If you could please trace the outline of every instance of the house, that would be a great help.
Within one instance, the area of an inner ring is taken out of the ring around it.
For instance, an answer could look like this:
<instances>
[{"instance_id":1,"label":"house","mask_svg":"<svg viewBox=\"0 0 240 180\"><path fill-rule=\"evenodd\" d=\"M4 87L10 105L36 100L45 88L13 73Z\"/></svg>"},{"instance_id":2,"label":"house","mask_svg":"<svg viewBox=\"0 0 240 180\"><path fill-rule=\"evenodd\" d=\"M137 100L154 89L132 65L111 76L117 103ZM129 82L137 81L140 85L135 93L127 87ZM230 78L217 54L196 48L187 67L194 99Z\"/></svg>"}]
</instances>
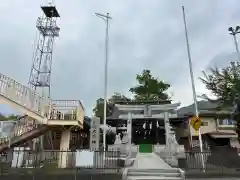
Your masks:
<instances>
[{"instance_id":1,"label":"house","mask_svg":"<svg viewBox=\"0 0 240 180\"><path fill-rule=\"evenodd\" d=\"M198 103L199 115L202 122L201 129L200 127L200 132L202 136L203 144L203 148L208 149L213 146L227 146L240 148L240 144L239 144L235 130L235 124L231 117L232 110L231 108L220 110L217 109L217 104L207 101L199 101ZM189 148L191 143L193 148L199 146L199 131L195 131L190 124L191 117L195 116L195 112L194 104L178 109L178 116L187 116L189 117L188 121L182 124L181 127L177 128L176 133L177 137L178 137L180 142L185 145L185 148Z\"/></svg>"}]
</instances>

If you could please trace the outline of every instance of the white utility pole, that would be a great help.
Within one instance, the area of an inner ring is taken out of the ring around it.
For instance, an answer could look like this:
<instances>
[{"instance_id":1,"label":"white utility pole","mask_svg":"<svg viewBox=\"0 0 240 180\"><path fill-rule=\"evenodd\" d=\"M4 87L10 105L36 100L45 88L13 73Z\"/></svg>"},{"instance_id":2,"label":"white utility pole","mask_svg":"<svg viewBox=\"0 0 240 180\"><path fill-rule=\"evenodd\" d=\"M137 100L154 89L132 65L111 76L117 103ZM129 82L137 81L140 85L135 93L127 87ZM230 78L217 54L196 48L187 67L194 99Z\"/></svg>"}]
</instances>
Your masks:
<instances>
[{"instance_id":1,"label":"white utility pole","mask_svg":"<svg viewBox=\"0 0 240 180\"><path fill-rule=\"evenodd\" d=\"M187 49L189 63L189 67L191 80L192 90L194 103L195 109L195 113L196 117L199 117L199 113L198 109L197 98L196 94L194 78L192 64L190 49L190 47L188 37L187 26L185 14L184 6L182 6L183 16L185 30L185 34ZM199 140L201 155L202 164L204 171L205 169L205 167L203 155L203 146L201 132L201 125L198 131ZM191 131L190 134L191 136Z\"/></svg>"},{"instance_id":2,"label":"white utility pole","mask_svg":"<svg viewBox=\"0 0 240 180\"><path fill-rule=\"evenodd\" d=\"M109 45L108 47L109 41L109 32L108 34L109 28L109 19L113 19L109 16L109 13L106 14L106 15L98 13L95 13L97 17L101 18L102 19L106 22L105 39L105 57L104 80L104 118L104 127L106 127L107 109L107 97L108 79L108 53ZM103 131L103 139L104 151L106 151L106 128L104 128Z\"/></svg>"}]
</instances>

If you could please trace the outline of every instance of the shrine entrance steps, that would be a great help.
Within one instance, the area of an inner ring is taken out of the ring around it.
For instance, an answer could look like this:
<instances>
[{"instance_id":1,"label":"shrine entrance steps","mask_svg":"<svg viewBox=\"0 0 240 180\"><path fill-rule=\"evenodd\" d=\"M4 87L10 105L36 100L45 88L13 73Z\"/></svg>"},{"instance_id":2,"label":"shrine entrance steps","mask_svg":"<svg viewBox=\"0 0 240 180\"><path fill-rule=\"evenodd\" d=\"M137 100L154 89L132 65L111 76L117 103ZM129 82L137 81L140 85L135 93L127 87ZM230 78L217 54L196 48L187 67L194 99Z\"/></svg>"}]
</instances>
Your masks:
<instances>
[{"instance_id":1,"label":"shrine entrance steps","mask_svg":"<svg viewBox=\"0 0 240 180\"><path fill-rule=\"evenodd\" d=\"M169 165L162 159L154 153L138 153L135 161L132 167L127 170L126 177L125 179L130 180L179 180L184 179L184 175L182 171L181 170L177 168L173 168Z\"/></svg>"},{"instance_id":2,"label":"shrine entrance steps","mask_svg":"<svg viewBox=\"0 0 240 180\"><path fill-rule=\"evenodd\" d=\"M133 168L136 169L170 169L173 168L169 165L162 159L157 155L154 153L138 153L136 157L136 159L133 165Z\"/></svg>"}]
</instances>

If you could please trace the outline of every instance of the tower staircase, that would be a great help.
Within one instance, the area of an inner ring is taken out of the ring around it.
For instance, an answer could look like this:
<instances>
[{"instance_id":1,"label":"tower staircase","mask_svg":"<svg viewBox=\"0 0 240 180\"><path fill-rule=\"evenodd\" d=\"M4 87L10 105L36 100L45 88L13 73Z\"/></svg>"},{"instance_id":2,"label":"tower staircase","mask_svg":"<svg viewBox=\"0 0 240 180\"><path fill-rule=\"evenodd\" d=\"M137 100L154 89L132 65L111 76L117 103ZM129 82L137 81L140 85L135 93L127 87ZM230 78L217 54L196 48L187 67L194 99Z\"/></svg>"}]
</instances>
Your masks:
<instances>
[{"instance_id":1,"label":"tower staircase","mask_svg":"<svg viewBox=\"0 0 240 180\"><path fill-rule=\"evenodd\" d=\"M12 132L11 136L5 138L0 141L0 152L8 148L17 146L28 141L37 137L43 134L47 131L52 127L61 126L78 126L83 128L83 123L84 117L83 108L80 101L72 100L57 100L51 101L47 98L41 96L36 92L31 89L12 79L0 73L0 104L6 104L24 115L17 121Z\"/></svg>"},{"instance_id":2,"label":"tower staircase","mask_svg":"<svg viewBox=\"0 0 240 180\"><path fill-rule=\"evenodd\" d=\"M11 134L10 134L6 137L1 138L0 141L0 152L1 152L9 148L10 148L21 145L26 143L30 140L36 138L44 133L49 130L49 127L48 126L43 124L41 125L36 122L36 120L32 119L30 119L27 115L23 115L25 116L18 117L14 124L10 130Z\"/></svg>"}]
</instances>

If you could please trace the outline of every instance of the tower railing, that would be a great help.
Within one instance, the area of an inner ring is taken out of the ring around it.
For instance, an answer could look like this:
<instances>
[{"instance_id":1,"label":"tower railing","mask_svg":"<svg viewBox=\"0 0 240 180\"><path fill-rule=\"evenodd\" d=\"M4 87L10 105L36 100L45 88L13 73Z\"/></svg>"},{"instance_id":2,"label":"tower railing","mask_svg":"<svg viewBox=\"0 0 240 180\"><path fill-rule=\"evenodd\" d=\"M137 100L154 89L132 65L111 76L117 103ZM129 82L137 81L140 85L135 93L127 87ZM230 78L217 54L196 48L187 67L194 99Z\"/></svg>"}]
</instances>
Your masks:
<instances>
[{"instance_id":1,"label":"tower railing","mask_svg":"<svg viewBox=\"0 0 240 180\"><path fill-rule=\"evenodd\" d=\"M80 101L76 100L52 100L51 103L50 118L48 119L55 120L53 119L60 120L74 120L79 121L82 125L83 121L84 115L83 107Z\"/></svg>"},{"instance_id":2,"label":"tower railing","mask_svg":"<svg viewBox=\"0 0 240 180\"><path fill-rule=\"evenodd\" d=\"M44 17L39 17L37 20L37 24L36 26L43 35L48 36L54 36L58 37L59 35L60 28L57 25L56 21L50 18Z\"/></svg>"},{"instance_id":3,"label":"tower railing","mask_svg":"<svg viewBox=\"0 0 240 180\"><path fill-rule=\"evenodd\" d=\"M36 92L31 89L12 79L0 73L0 94L5 97L33 112L34 112L42 116L45 116L46 113L45 112L46 108L45 108L48 104L48 99L44 97L43 97Z\"/></svg>"}]
</instances>

